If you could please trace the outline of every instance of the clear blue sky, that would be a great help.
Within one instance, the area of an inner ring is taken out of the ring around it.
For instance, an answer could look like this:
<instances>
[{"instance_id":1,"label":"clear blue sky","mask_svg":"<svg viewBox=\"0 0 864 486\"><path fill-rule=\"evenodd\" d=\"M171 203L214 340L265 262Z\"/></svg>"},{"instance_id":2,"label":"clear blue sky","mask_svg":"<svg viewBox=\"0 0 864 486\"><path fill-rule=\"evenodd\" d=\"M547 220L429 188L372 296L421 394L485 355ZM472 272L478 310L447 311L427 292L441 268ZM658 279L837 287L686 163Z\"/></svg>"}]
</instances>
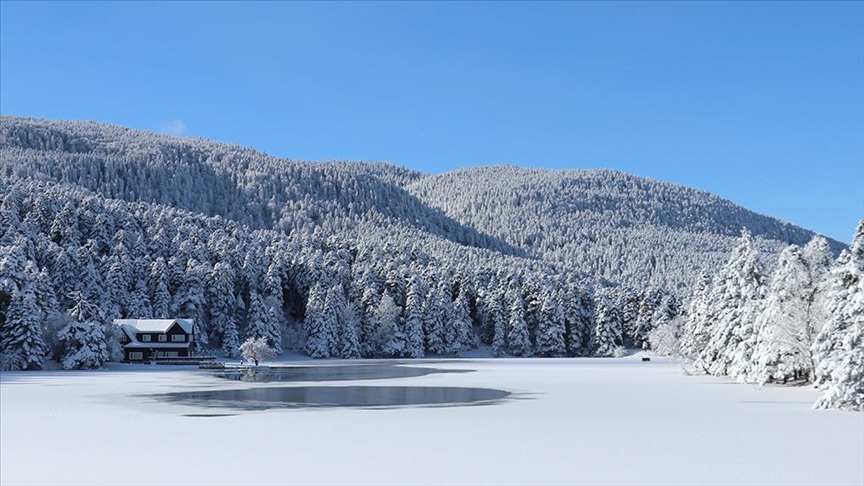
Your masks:
<instances>
[{"instance_id":1,"label":"clear blue sky","mask_svg":"<svg viewBox=\"0 0 864 486\"><path fill-rule=\"evenodd\" d=\"M209 3L11 2L0 2L0 112L46 118L87 119L239 143L276 155L302 159L386 160L427 172L442 172L461 167L504 163L551 168L611 168L708 190L745 206L848 242L864 210L864 2L758 2L409 3Z\"/></svg>"}]
</instances>

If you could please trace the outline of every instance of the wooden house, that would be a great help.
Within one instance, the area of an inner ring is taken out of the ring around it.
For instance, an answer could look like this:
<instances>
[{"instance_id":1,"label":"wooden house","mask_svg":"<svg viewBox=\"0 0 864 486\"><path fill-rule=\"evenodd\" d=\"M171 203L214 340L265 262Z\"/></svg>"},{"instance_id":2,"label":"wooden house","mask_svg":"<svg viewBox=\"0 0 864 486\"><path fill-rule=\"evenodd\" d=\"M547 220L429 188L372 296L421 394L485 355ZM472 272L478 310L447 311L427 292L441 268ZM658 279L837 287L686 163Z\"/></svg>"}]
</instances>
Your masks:
<instances>
[{"instance_id":1,"label":"wooden house","mask_svg":"<svg viewBox=\"0 0 864 486\"><path fill-rule=\"evenodd\" d=\"M147 361L155 359L190 357L194 340L193 327L193 321L189 319L116 319L113 323L122 329L121 344L124 350L124 361L129 362Z\"/></svg>"}]
</instances>

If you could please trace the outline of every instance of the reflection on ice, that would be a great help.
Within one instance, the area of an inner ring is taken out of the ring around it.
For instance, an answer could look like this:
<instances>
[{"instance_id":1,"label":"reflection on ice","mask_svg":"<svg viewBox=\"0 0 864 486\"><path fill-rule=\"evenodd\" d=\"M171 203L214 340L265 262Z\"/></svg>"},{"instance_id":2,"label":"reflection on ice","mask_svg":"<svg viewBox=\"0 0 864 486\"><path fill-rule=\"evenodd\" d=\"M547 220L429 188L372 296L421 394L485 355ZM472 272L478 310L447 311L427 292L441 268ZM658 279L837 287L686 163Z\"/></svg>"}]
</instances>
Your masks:
<instances>
[{"instance_id":1,"label":"reflection on ice","mask_svg":"<svg viewBox=\"0 0 864 486\"><path fill-rule=\"evenodd\" d=\"M419 367L400 366L389 364L371 364L367 365L287 366L236 368L223 370L217 373L218 377L234 380L257 382L315 382L384 379L415 377L441 373L466 373L474 370L453 370Z\"/></svg>"},{"instance_id":2,"label":"reflection on ice","mask_svg":"<svg viewBox=\"0 0 864 486\"><path fill-rule=\"evenodd\" d=\"M247 410L263 410L275 408L322 408L337 407L378 408L412 406L453 406L496 403L508 397L510 393L502 390L478 388L399 386L302 386L300 387L265 387L246 389L222 390L212 390L170 393L152 396L158 400L171 403L204 407L212 407Z\"/></svg>"}]
</instances>

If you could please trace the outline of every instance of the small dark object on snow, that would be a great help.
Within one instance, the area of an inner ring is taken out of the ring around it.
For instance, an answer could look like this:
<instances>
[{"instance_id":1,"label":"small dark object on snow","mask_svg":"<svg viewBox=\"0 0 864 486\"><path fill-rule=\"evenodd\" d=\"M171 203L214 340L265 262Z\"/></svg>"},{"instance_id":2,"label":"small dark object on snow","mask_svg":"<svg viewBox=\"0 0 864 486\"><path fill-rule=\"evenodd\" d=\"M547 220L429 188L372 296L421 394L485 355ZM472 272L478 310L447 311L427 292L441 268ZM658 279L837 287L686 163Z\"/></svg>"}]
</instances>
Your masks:
<instances>
[{"instance_id":1,"label":"small dark object on snow","mask_svg":"<svg viewBox=\"0 0 864 486\"><path fill-rule=\"evenodd\" d=\"M646 362L650 361L650 357L643 357L641 358L642 362Z\"/></svg>"}]
</instances>

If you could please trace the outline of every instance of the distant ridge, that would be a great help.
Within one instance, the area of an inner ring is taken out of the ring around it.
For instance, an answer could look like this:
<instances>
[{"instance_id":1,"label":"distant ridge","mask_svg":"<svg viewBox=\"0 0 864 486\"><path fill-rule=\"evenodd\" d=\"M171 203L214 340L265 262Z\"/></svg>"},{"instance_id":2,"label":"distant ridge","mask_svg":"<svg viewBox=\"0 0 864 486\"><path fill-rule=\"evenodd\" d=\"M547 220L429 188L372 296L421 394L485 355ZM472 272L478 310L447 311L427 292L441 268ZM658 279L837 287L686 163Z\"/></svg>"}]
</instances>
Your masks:
<instances>
[{"instance_id":1,"label":"distant ridge","mask_svg":"<svg viewBox=\"0 0 864 486\"><path fill-rule=\"evenodd\" d=\"M50 121L14 116L0 117L0 153L5 174L25 179L48 180L82 187L108 198L158 204L235 221L253 228L270 229L287 233L320 231L350 236L374 244L407 245L413 237L422 248L427 236L515 257L539 258L571 270L638 287L648 285L682 290L688 288L701 271L715 271L726 258L743 226L754 234L768 264L788 244L805 245L814 232L745 209L705 191L608 170L571 170L559 171L501 166L470 168L432 176L390 164L336 161L311 163L275 158L252 149L223 143L136 130L92 122ZM832 248L837 252L844 244L829 239Z\"/></svg>"}]
</instances>

